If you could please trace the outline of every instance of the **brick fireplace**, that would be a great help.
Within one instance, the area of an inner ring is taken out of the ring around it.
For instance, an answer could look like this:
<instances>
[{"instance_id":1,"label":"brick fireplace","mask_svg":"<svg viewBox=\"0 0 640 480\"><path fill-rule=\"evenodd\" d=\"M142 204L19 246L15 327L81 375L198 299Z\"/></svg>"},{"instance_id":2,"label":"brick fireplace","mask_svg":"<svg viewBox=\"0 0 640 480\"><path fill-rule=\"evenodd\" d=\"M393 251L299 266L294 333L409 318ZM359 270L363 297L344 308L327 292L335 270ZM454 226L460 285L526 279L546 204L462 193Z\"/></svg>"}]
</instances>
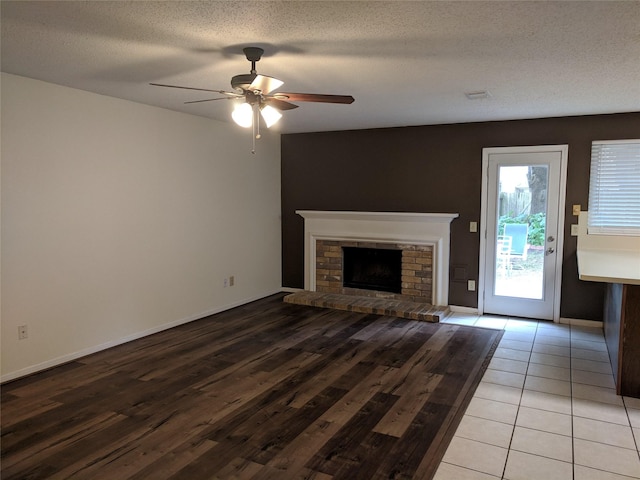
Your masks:
<instances>
[{"instance_id":1,"label":"brick fireplace","mask_svg":"<svg viewBox=\"0 0 640 480\"><path fill-rule=\"evenodd\" d=\"M359 212L327 211L297 211L305 220L305 290L319 292L364 296L425 303L444 306L448 305L450 223L459 214L433 213ZM401 293L384 292L343 286L343 247L377 248L401 250Z\"/></svg>"},{"instance_id":2,"label":"brick fireplace","mask_svg":"<svg viewBox=\"0 0 640 480\"><path fill-rule=\"evenodd\" d=\"M433 245L414 245L398 243L386 243L363 241L326 240L316 240L316 291L327 293L336 293L419 302L432 303L433 269ZM400 264L401 282L401 293L359 288L355 288L344 286L344 252L343 247L349 247L388 250L398 250L401 254Z\"/></svg>"}]
</instances>

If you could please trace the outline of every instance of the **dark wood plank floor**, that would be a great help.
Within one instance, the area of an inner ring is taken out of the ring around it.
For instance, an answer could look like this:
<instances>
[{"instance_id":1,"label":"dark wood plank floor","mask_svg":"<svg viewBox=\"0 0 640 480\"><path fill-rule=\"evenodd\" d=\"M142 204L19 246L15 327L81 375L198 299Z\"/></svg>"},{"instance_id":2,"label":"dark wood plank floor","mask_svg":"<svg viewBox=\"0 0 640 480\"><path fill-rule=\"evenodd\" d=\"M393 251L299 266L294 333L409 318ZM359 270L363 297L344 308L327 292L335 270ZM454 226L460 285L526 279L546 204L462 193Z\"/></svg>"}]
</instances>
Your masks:
<instances>
[{"instance_id":1,"label":"dark wood plank floor","mask_svg":"<svg viewBox=\"0 0 640 480\"><path fill-rule=\"evenodd\" d=\"M2 386L2 479L303 479L430 479L502 333L498 331L285 304L280 294L232 310L122 345Z\"/></svg>"}]
</instances>

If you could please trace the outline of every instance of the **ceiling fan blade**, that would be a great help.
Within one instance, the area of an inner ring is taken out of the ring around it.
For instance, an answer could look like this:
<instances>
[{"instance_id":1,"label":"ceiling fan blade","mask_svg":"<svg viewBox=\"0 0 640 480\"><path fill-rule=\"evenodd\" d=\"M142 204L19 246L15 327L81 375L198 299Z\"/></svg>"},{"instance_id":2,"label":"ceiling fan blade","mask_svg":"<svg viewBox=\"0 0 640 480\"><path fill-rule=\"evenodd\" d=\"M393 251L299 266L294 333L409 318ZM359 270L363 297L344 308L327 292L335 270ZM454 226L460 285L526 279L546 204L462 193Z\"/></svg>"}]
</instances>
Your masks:
<instances>
[{"instance_id":1,"label":"ceiling fan blade","mask_svg":"<svg viewBox=\"0 0 640 480\"><path fill-rule=\"evenodd\" d=\"M342 104L350 104L354 102L354 98L349 95L335 95L317 94L295 93L279 93L276 94L276 98L283 100L309 102L331 103Z\"/></svg>"},{"instance_id":2,"label":"ceiling fan blade","mask_svg":"<svg viewBox=\"0 0 640 480\"><path fill-rule=\"evenodd\" d=\"M221 97L217 98L199 100L182 102L185 104L190 104L207 102L219 100L233 100L236 98L234 97Z\"/></svg>"},{"instance_id":3,"label":"ceiling fan blade","mask_svg":"<svg viewBox=\"0 0 640 480\"><path fill-rule=\"evenodd\" d=\"M300 107L292 103L287 102L283 100L271 97L266 99L264 103L271 106L276 109L281 111L294 109Z\"/></svg>"},{"instance_id":4,"label":"ceiling fan blade","mask_svg":"<svg viewBox=\"0 0 640 480\"><path fill-rule=\"evenodd\" d=\"M263 94L267 94L281 86L284 82L276 78L258 74L246 90L253 91L259 90Z\"/></svg>"},{"instance_id":5,"label":"ceiling fan blade","mask_svg":"<svg viewBox=\"0 0 640 480\"><path fill-rule=\"evenodd\" d=\"M221 90L216 90L200 88L173 85L154 83L150 83L150 85L155 86L184 89L190 90L203 91L217 93L236 97L241 95L233 92L229 92Z\"/></svg>"}]
</instances>

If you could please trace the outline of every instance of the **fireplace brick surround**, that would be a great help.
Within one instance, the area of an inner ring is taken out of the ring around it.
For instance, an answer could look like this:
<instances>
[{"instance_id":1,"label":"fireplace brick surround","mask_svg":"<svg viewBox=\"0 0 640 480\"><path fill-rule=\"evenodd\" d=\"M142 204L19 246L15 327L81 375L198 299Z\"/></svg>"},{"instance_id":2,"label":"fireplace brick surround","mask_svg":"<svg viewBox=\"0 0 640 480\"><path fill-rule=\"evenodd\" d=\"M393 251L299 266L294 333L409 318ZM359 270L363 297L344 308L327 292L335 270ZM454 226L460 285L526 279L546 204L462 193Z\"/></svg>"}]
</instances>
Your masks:
<instances>
[{"instance_id":1,"label":"fireplace brick surround","mask_svg":"<svg viewBox=\"0 0 640 480\"><path fill-rule=\"evenodd\" d=\"M437 322L451 313L448 304L450 222L458 217L458 213L361 212L296 210L305 220L305 290L288 295L283 300L289 303L357 312L401 317L424 321ZM343 287L343 247L379 248L401 250L401 284L400 293Z\"/></svg>"},{"instance_id":2,"label":"fireplace brick surround","mask_svg":"<svg viewBox=\"0 0 640 480\"><path fill-rule=\"evenodd\" d=\"M403 243L389 243L356 241L326 240L319 239L316 243L316 291L324 293L331 293L362 296L395 300L430 303L432 298L433 284L433 245L415 245ZM342 247L353 247L402 250L401 269L401 294L354 288L343 287L343 258Z\"/></svg>"}]
</instances>

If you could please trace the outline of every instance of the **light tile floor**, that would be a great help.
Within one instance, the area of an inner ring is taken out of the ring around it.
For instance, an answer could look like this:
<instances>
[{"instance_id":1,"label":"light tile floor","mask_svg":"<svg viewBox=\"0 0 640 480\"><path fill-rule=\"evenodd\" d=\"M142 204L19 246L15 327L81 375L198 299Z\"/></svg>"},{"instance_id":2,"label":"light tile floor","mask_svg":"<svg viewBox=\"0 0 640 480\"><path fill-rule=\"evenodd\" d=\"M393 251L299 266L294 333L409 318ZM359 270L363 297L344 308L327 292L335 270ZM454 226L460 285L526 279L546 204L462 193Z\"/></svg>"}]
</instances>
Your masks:
<instances>
[{"instance_id":1,"label":"light tile floor","mask_svg":"<svg viewBox=\"0 0 640 480\"><path fill-rule=\"evenodd\" d=\"M555 324L551 322L460 314L455 313L442 322L502 329L505 333L471 401L434 478L440 480L506 479L511 480L618 480L640 479L640 399L617 396L602 329Z\"/></svg>"}]
</instances>

